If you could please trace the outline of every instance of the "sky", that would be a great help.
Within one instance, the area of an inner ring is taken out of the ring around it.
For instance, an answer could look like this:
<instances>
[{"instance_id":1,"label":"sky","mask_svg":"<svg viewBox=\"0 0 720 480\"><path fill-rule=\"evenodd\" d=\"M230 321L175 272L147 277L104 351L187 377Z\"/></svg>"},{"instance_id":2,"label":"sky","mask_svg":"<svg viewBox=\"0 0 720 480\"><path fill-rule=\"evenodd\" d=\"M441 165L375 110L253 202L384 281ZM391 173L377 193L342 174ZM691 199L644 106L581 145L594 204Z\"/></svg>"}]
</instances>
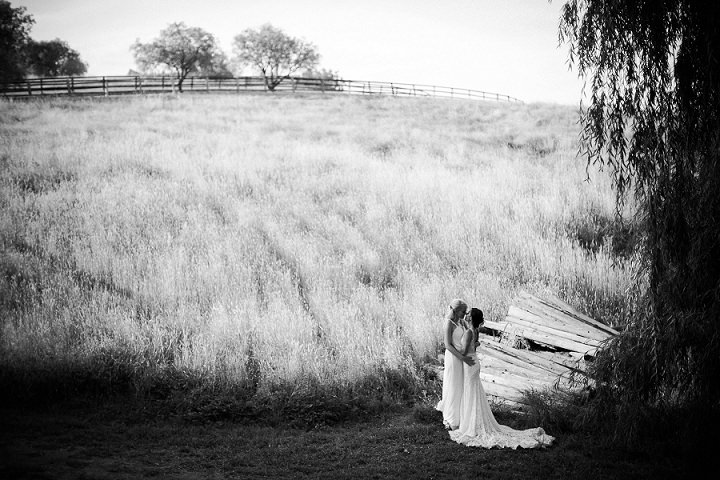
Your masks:
<instances>
[{"instance_id":1,"label":"sky","mask_svg":"<svg viewBox=\"0 0 720 480\"><path fill-rule=\"evenodd\" d=\"M189 26L201 28L214 35L221 49L231 58L233 38L248 28L256 29L268 22L287 34L312 42L321 56L319 68L335 71L342 79L396 82L465 88L509 95L525 101L579 105L583 82L568 64L568 45L559 45L558 29L562 0L390 0L10 0L12 7L24 6L35 21L29 36L38 41L58 39L66 41L88 65L87 75L125 75L136 66L129 47L136 41L151 42L172 22L183 22Z\"/></svg>"}]
</instances>

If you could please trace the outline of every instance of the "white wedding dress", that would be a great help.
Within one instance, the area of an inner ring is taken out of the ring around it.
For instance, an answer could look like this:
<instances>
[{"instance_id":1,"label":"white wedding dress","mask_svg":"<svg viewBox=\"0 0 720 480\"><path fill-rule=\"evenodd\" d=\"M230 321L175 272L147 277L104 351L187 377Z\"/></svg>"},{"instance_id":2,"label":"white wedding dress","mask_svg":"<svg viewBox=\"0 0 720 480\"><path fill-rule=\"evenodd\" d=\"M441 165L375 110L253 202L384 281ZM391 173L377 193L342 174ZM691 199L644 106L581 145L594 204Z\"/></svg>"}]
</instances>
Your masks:
<instances>
[{"instance_id":1,"label":"white wedding dress","mask_svg":"<svg viewBox=\"0 0 720 480\"><path fill-rule=\"evenodd\" d=\"M463 363L464 367L464 382L460 415L460 425L458 429L449 432L451 439L461 444L469 446L487 448L535 448L549 446L555 439L551 436L547 435L541 427L524 430L515 430L510 427L498 424L491 410L479 376L480 372L480 364L475 353L471 353L476 363L472 366Z\"/></svg>"},{"instance_id":2,"label":"white wedding dress","mask_svg":"<svg viewBox=\"0 0 720 480\"><path fill-rule=\"evenodd\" d=\"M445 349L444 364L442 394L442 398L435 408L443 413L443 421L446 428L453 429L457 428L460 422L461 406L464 385L463 376L464 372L463 368L464 362ZM455 327L452 334L452 344L458 350L462 351L462 337L465 331L463 327L451 321Z\"/></svg>"}]
</instances>

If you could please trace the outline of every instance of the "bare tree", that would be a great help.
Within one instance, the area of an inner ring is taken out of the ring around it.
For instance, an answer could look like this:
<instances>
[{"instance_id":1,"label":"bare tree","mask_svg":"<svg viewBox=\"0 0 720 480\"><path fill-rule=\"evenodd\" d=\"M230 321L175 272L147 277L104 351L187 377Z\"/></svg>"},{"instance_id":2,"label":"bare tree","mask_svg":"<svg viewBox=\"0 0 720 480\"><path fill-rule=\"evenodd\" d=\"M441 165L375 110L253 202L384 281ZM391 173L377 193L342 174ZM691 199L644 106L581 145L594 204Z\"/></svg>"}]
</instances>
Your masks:
<instances>
[{"instance_id":1,"label":"bare tree","mask_svg":"<svg viewBox=\"0 0 720 480\"><path fill-rule=\"evenodd\" d=\"M264 77L266 88L272 92L284 79L289 78L292 74L303 69L311 69L317 65L319 57L315 46L302 40L287 35L281 30L269 24L264 24L259 30L247 29L234 38L234 52L237 63L257 68Z\"/></svg>"}]
</instances>

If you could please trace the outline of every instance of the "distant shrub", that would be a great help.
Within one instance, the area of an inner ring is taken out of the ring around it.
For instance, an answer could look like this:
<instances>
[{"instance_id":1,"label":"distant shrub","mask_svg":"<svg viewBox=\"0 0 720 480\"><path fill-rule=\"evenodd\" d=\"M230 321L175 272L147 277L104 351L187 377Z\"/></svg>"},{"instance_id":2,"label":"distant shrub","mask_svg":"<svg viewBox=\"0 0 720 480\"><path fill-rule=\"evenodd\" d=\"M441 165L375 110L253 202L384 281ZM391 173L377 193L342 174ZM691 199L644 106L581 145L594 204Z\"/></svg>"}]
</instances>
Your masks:
<instances>
[{"instance_id":1,"label":"distant shrub","mask_svg":"<svg viewBox=\"0 0 720 480\"><path fill-rule=\"evenodd\" d=\"M558 138L553 135L542 135L540 136L534 136L513 138L507 142L507 145L510 149L517 150L523 149L533 156L543 157L556 152L558 147Z\"/></svg>"},{"instance_id":2,"label":"distant shrub","mask_svg":"<svg viewBox=\"0 0 720 480\"><path fill-rule=\"evenodd\" d=\"M596 208L592 207L583 213L571 217L566 226L566 231L569 238L576 241L585 250L592 253L597 253L601 247L607 246L615 256L626 258L632 254L639 244L641 232L640 227L633 221L618 218L613 214L605 213Z\"/></svg>"}]
</instances>

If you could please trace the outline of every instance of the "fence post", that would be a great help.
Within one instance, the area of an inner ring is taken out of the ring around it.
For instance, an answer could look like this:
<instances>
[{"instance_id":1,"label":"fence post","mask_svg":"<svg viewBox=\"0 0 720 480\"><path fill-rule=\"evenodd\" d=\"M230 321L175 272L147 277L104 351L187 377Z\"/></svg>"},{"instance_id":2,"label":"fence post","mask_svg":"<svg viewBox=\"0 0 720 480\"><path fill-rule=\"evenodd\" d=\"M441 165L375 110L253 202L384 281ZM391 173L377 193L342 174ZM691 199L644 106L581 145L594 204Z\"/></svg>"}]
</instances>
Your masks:
<instances>
[{"instance_id":1,"label":"fence post","mask_svg":"<svg viewBox=\"0 0 720 480\"><path fill-rule=\"evenodd\" d=\"M235 79L236 93L239 93L239 78L236 77Z\"/></svg>"},{"instance_id":2,"label":"fence post","mask_svg":"<svg viewBox=\"0 0 720 480\"><path fill-rule=\"evenodd\" d=\"M40 92L42 96L44 94L43 85L43 79L44 78L40 77Z\"/></svg>"},{"instance_id":3,"label":"fence post","mask_svg":"<svg viewBox=\"0 0 720 480\"><path fill-rule=\"evenodd\" d=\"M32 95L32 90L31 85L29 80L27 80L26 83L27 89L30 96Z\"/></svg>"},{"instance_id":4,"label":"fence post","mask_svg":"<svg viewBox=\"0 0 720 480\"><path fill-rule=\"evenodd\" d=\"M192 91L194 88L194 77L191 77L190 90Z\"/></svg>"},{"instance_id":5,"label":"fence post","mask_svg":"<svg viewBox=\"0 0 720 480\"><path fill-rule=\"evenodd\" d=\"M102 86L103 92L105 96L108 96L108 90L105 76L103 76L102 79Z\"/></svg>"}]
</instances>

